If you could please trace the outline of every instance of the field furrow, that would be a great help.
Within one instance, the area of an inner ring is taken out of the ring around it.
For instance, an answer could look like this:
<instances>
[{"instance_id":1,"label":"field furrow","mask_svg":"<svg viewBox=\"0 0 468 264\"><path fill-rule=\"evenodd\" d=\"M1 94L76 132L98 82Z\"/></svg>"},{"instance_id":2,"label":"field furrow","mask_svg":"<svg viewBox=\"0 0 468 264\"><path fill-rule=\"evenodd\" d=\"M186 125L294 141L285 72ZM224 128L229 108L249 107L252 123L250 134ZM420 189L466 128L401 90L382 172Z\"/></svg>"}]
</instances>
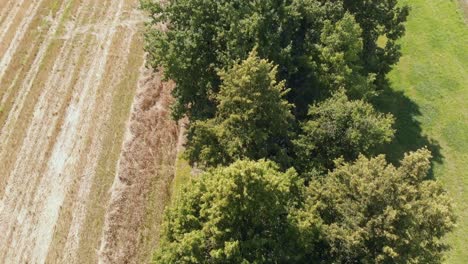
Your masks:
<instances>
[{"instance_id":1,"label":"field furrow","mask_svg":"<svg viewBox=\"0 0 468 264\"><path fill-rule=\"evenodd\" d=\"M0 263L95 263L100 259L98 252L100 248L108 248L105 234L116 227L105 222L107 212L114 212L108 206L116 206L111 200L113 181L120 176L117 169L131 107L137 84L146 78L142 73L144 58L141 30L145 16L138 9L138 0L75 0L59 1L49 0L17 1L5 0L0 2L0 157L2 164L0 172ZM125 205L132 207L142 201L137 198ZM148 252L137 254L148 256Z\"/></svg>"}]
</instances>

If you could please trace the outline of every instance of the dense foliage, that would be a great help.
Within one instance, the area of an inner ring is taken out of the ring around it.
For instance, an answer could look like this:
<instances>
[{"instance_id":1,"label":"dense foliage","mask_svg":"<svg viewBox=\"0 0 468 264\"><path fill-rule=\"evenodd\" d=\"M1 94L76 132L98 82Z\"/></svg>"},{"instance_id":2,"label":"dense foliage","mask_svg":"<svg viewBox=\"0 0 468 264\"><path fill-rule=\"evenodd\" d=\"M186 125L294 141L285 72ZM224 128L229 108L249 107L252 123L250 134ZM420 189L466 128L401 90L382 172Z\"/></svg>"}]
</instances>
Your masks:
<instances>
[{"instance_id":1,"label":"dense foliage","mask_svg":"<svg viewBox=\"0 0 468 264\"><path fill-rule=\"evenodd\" d=\"M379 113L368 103L362 100L350 101L343 91L339 91L330 98L320 103L310 107L307 121L302 124L302 133L295 142L297 154L297 164L301 171L309 171L315 168L332 169L334 160L341 157L348 161L356 159L360 153L367 154L376 147L391 141L394 131L392 128L393 120L392 116Z\"/></svg>"},{"instance_id":2,"label":"dense foliage","mask_svg":"<svg viewBox=\"0 0 468 264\"><path fill-rule=\"evenodd\" d=\"M214 95L218 110L214 119L194 122L190 128L186 153L190 161L202 167L221 165L227 165L238 159L250 158L255 160L263 158L267 158L285 165L291 165L286 151L289 140L288 134L294 118L291 112L292 107L284 97L287 92L284 82L277 82L277 67L265 60L258 58L255 52L252 52L248 58L225 72L219 73L222 81L219 94Z\"/></svg>"},{"instance_id":3,"label":"dense foliage","mask_svg":"<svg viewBox=\"0 0 468 264\"><path fill-rule=\"evenodd\" d=\"M279 262L287 263L295 250L293 241L297 235L294 225L288 218L290 210L299 206L302 186L302 182L294 171L290 170L284 173L278 172L278 167L270 162L263 161L257 162L239 161L227 168L222 168L206 173L196 180L194 184L186 189L181 197L174 206L167 211L161 246L155 257L156 263L275 263Z\"/></svg>"},{"instance_id":4,"label":"dense foliage","mask_svg":"<svg viewBox=\"0 0 468 264\"><path fill-rule=\"evenodd\" d=\"M410 9L406 6L399 6L398 0L341 0L346 10L354 15L356 19L363 31L363 51L361 55L365 65L365 72L375 73L380 82L384 81L385 75L390 71L392 66L400 59L400 46L397 42L403 35L405 31L404 23L407 19ZM379 44L379 39L385 42Z\"/></svg>"},{"instance_id":5,"label":"dense foliage","mask_svg":"<svg viewBox=\"0 0 468 264\"><path fill-rule=\"evenodd\" d=\"M399 57L399 47L395 42L404 32L403 24L408 10L396 6L396 0L351 0L330 1L320 0L274 0L256 1L234 0L194 0L160 1L143 0L143 6L150 12L152 20L146 36L149 62L155 69L163 67L167 78L174 80L177 84L173 94L177 100L174 109L174 114L178 119L187 113L191 119L203 119L215 116L216 107L210 95L218 92L221 81L217 73L219 69L225 69L233 65L236 60L245 59L253 48L257 47L259 56L279 65L279 75L292 90L288 97L291 103L295 104L296 115L300 117L306 113L308 104L337 87L329 86L330 78L341 78L333 75L352 75L354 80L337 80L340 82L355 83L360 93L367 94L372 91L361 91L365 87L372 88L372 82L376 77L382 79ZM380 47L378 43L379 37L386 38L386 47ZM331 76L321 80L322 71L328 72ZM334 63L340 68L335 70L330 68ZM162 26L168 30L160 30Z\"/></svg>"},{"instance_id":6,"label":"dense foliage","mask_svg":"<svg viewBox=\"0 0 468 264\"><path fill-rule=\"evenodd\" d=\"M164 69L164 76L175 81L173 114L176 120L186 115L190 120L185 155L193 166L206 171L185 188L176 203L167 210L160 246L155 256L155 262L162 263L440 263L446 247L441 238L453 228L455 220L449 199L437 181L427 179L430 163L430 153L425 149L406 155L398 167L387 163L384 156L366 159L394 138L394 116L378 112L368 100L378 95L385 84L386 75L401 56L397 42L403 34L408 8L397 5L397 0L267 0L257 1L235 0L174 0L162 1L142 0L143 7L150 12L151 18L146 35L148 62L154 69Z\"/></svg>"},{"instance_id":7,"label":"dense foliage","mask_svg":"<svg viewBox=\"0 0 468 264\"><path fill-rule=\"evenodd\" d=\"M317 213L321 221L321 226L326 243L329 247L327 261L329 263L440 263L443 257L442 253L447 249L442 237L454 228L454 215L450 200L440 184L435 181L427 179L430 163L430 151L424 149L406 155L398 168L388 164L383 156L371 159L361 156L355 163L341 163L336 170L320 180L313 181L308 190L308 195L305 210L311 219L317 218Z\"/></svg>"},{"instance_id":8,"label":"dense foliage","mask_svg":"<svg viewBox=\"0 0 468 264\"><path fill-rule=\"evenodd\" d=\"M293 169L282 174L274 163L265 161L238 161L227 167L222 167L201 175L191 186L187 186L179 200L167 210L161 245L155 256L155 263L372 263L440 263L446 247L441 238L454 227L454 217L449 198L438 182L427 179L430 153L425 149L407 155L401 162L401 166L397 168L388 164L383 156L371 159L362 156L354 163L339 163L336 169L323 178L314 178L307 189Z\"/></svg>"},{"instance_id":9,"label":"dense foliage","mask_svg":"<svg viewBox=\"0 0 468 264\"><path fill-rule=\"evenodd\" d=\"M329 20L325 21L319 42L316 46L318 55L316 64L317 74L322 86L327 87L331 90L342 89L347 89L349 94L357 98L366 98L376 94L376 89L374 84L375 74L363 75L364 65L364 61L360 58L363 48L362 31L352 15L346 13L343 18L335 23Z\"/></svg>"}]
</instances>

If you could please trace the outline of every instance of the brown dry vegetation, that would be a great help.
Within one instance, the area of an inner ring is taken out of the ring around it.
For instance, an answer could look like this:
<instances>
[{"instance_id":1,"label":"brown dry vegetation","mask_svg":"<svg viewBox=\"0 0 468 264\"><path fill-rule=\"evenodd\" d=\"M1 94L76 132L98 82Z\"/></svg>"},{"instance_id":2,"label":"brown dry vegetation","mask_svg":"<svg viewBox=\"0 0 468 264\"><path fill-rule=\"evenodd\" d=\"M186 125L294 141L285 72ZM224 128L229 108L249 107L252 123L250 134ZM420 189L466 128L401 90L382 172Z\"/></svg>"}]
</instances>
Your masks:
<instances>
[{"instance_id":1,"label":"brown dry vegetation","mask_svg":"<svg viewBox=\"0 0 468 264\"><path fill-rule=\"evenodd\" d=\"M156 243L158 225L167 197L167 186L172 180L179 126L169 118L170 84L163 84L157 75L142 72L144 58L141 31L145 15L137 10L138 0L65 0L0 0L0 233L0 263L94 263L98 261L117 263L139 263L147 261ZM134 106L129 129L128 124L132 101ZM138 86L138 97L133 101Z\"/></svg>"},{"instance_id":2,"label":"brown dry vegetation","mask_svg":"<svg viewBox=\"0 0 468 264\"><path fill-rule=\"evenodd\" d=\"M176 158L179 130L177 123L171 120L169 108L172 101L170 93L172 83L163 83L158 75L147 73L147 77L142 81L133 110L130 126L129 137L126 141L119 164L118 177L114 183L111 202L106 220L106 228L100 256L102 261L106 263L143 263L149 261L151 249L156 246L159 235L159 223L170 192L170 186L174 172L174 163Z\"/></svg>"}]
</instances>

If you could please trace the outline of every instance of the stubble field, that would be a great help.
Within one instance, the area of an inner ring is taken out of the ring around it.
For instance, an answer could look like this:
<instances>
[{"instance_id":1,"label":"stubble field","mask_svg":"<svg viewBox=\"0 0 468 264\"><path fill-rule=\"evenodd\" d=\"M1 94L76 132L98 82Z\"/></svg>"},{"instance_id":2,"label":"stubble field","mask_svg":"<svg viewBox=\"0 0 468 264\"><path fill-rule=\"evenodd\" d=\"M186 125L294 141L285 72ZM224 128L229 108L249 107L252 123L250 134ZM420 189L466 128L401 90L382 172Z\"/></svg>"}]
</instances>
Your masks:
<instances>
[{"instance_id":1,"label":"stubble field","mask_svg":"<svg viewBox=\"0 0 468 264\"><path fill-rule=\"evenodd\" d=\"M0 0L0 235L0 263L139 263L149 261L151 249L156 245L157 225L165 198L164 186L170 182L178 135L178 126L169 118L168 107L170 100L169 89L155 76L144 69L143 41L141 31L145 17L138 9L138 0ZM150 140L154 131L159 131L156 139ZM162 201L155 206L155 199Z\"/></svg>"}]
</instances>

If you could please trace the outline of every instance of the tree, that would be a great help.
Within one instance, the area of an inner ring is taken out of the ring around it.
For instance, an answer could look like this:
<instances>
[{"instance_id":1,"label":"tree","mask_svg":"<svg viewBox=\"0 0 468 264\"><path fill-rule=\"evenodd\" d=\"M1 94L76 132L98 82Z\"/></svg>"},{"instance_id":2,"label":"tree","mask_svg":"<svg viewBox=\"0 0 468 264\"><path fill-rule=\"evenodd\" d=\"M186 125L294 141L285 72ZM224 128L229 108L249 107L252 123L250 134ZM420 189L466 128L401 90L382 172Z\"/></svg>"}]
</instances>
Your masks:
<instances>
[{"instance_id":1,"label":"tree","mask_svg":"<svg viewBox=\"0 0 468 264\"><path fill-rule=\"evenodd\" d=\"M154 263L440 263L447 247L442 237L454 228L455 218L449 197L437 181L428 179L428 171L430 167L430 153L426 148L406 155L398 168L387 163L384 156L369 159L361 156L352 164L337 160L337 168L325 177L314 178L306 188L304 183L293 169L281 173L278 166L269 161L237 161L228 167L221 167L207 172L194 179L191 185L184 188L178 199L166 210L159 249L154 256Z\"/></svg>"},{"instance_id":2,"label":"tree","mask_svg":"<svg viewBox=\"0 0 468 264\"><path fill-rule=\"evenodd\" d=\"M166 77L175 81L177 85L173 91L176 101L174 108L174 117L179 118L186 114L193 120L202 120L214 117L216 110L215 104L209 96L218 92L221 81L217 73L219 69L226 69L231 67L235 61L245 59L253 48L257 47L259 56L267 59L279 66L279 78L286 81L286 85L292 89L288 97L289 101L294 104L296 117L304 117L307 111L307 106L325 91L337 88L324 85L320 81L314 65L320 63L320 56L327 55L317 49L317 45L323 45L322 31L354 40L362 37L362 52L360 52L358 65L362 65L361 78L375 77L382 81L386 74L399 59L399 46L395 43L404 33L404 24L408 11L406 7L397 7L397 0L340 0L336 1L314 0L273 0L255 1L233 0L190 0L164 1L142 0L143 6L150 14L152 19L146 33L146 49L148 53L148 63L155 69L163 68ZM348 17L344 16L346 12L355 17L362 31L362 36L349 36L345 33L335 31L350 29L353 34L359 31L354 27L336 28L333 32L333 26L343 19L342 26L351 25ZM379 39L387 39L384 48L378 45ZM346 61L345 66L354 65L354 62ZM338 52L350 53L340 48ZM354 74L360 72L353 69Z\"/></svg>"},{"instance_id":3,"label":"tree","mask_svg":"<svg viewBox=\"0 0 468 264\"><path fill-rule=\"evenodd\" d=\"M366 74L364 71L364 63L361 59L361 55L363 50L362 31L360 27L356 22L354 16L346 12L342 19L335 23L330 20L326 20L322 31L319 44L317 44L318 55L317 64L317 74L320 80L325 87L331 87L330 90L335 91L338 89L347 89L347 93L355 98L364 98L372 96L376 94L374 82L375 78L374 74Z\"/></svg>"},{"instance_id":4,"label":"tree","mask_svg":"<svg viewBox=\"0 0 468 264\"><path fill-rule=\"evenodd\" d=\"M395 63L397 63L401 55L400 50L400 46L397 42L405 32L404 22L405 24L409 11L408 6L399 5L398 0L375 0L371 1L365 0L343 0L343 5L346 10L355 16L357 21L363 30L363 52L361 55L365 63L365 68L368 73L375 73L378 81L382 82L387 74ZM379 39L384 39L385 45L379 45Z\"/></svg>"},{"instance_id":5,"label":"tree","mask_svg":"<svg viewBox=\"0 0 468 264\"><path fill-rule=\"evenodd\" d=\"M320 218L322 222L321 226L324 238L329 247L328 252L327 263L441 263L443 252L447 249L442 237L453 229L455 220L451 201L439 183L433 180L428 180L428 171L430 167L430 153L426 148L406 155L398 168L387 163L384 156L380 156L370 159L360 156L357 161L350 163L340 162L335 170L326 177L312 181L308 189L308 195L304 212L312 218Z\"/></svg>"},{"instance_id":6,"label":"tree","mask_svg":"<svg viewBox=\"0 0 468 264\"><path fill-rule=\"evenodd\" d=\"M216 110L215 104L209 96L218 92L221 81L217 73L219 69L231 68L235 61L245 59L253 48L257 47L259 56L280 65L279 69L280 79L286 80L289 87L296 87L300 82L301 86L290 93L290 101L294 103L298 100L304 101L303 106L311 102L303 98L313 86L309 85L315 78L312 73L307 52L320 37L320 31L325 17L338 17L342 9L338 3L323 4L315 0L286 0L282 1L270 0L260 1L226 0L213 1L209 0L182 0L163 3L145 0L142 5L150 12L152 19L146 35L146 49L148 53L148 62L154 69L163 68L165 76L175 81L177 85L174 90L174 95L177 100L174 109L175 117L179 118L186 113L193 121L214 117ZM161 22L167 27L167 31L159 30Z\"/></svg>"},{"instance_id":7,"label":"tree","mask_svg":"<svg viewBox=\"0 0 468 264\"><path fill-rule=\"evenodd\" d=\"M297 161L297 168L302 172L309 172L314 169L322 170L333 168L333 160L342 157L347 161L355 160L360 153L369 154L376 147L384 143L390 142L394 134L392 127L394 120L390 114L385 115L377 112L370 104L362 100L349 101L343 90L340 90L330 98L318 104L312 105L309 110L308 119L302 125L302 132L297 140L294 141L296 149Z\"/></svg>"},{"instance_id":8,"label":"tree","mask_svg":"<svg viewBox=\"0 0 468 264\"><path fill-rule=\"evenodd\" d=\"M287 166L290 162L288 151L290 142L289 137L290 129L294 121L294 117L291 113L292 106L284 97L288 91L285 87L285 81L277 82L277 68L272 63L258 57L254 50L247 59L227 70L219 72L222 82L219 93L215 96L217 104L217 112L215 118L204 121L197 121L190 127L186 152L190 162L206 167L221 165L227 165L238 159L248 158L255 160L266 158L276 161Z\"/></svg>"},{"instance_id":9,"label":"tree","mask_svg":"<svg viewBox=\"0 0 468 264\"><path fill-rule=\"evenodd\" d=\"M289 210L299 207L304 185L293 169L283 173L278 171L278 167L274 163L267 161L238 161L226 168L219 168L201 175L192 185L185 188L179 200L166 211L160 246L154 257L155 263L288 263L296 258L295 239L298 235L297 231L289 217Z\"/></svg>"}]
</instances>

